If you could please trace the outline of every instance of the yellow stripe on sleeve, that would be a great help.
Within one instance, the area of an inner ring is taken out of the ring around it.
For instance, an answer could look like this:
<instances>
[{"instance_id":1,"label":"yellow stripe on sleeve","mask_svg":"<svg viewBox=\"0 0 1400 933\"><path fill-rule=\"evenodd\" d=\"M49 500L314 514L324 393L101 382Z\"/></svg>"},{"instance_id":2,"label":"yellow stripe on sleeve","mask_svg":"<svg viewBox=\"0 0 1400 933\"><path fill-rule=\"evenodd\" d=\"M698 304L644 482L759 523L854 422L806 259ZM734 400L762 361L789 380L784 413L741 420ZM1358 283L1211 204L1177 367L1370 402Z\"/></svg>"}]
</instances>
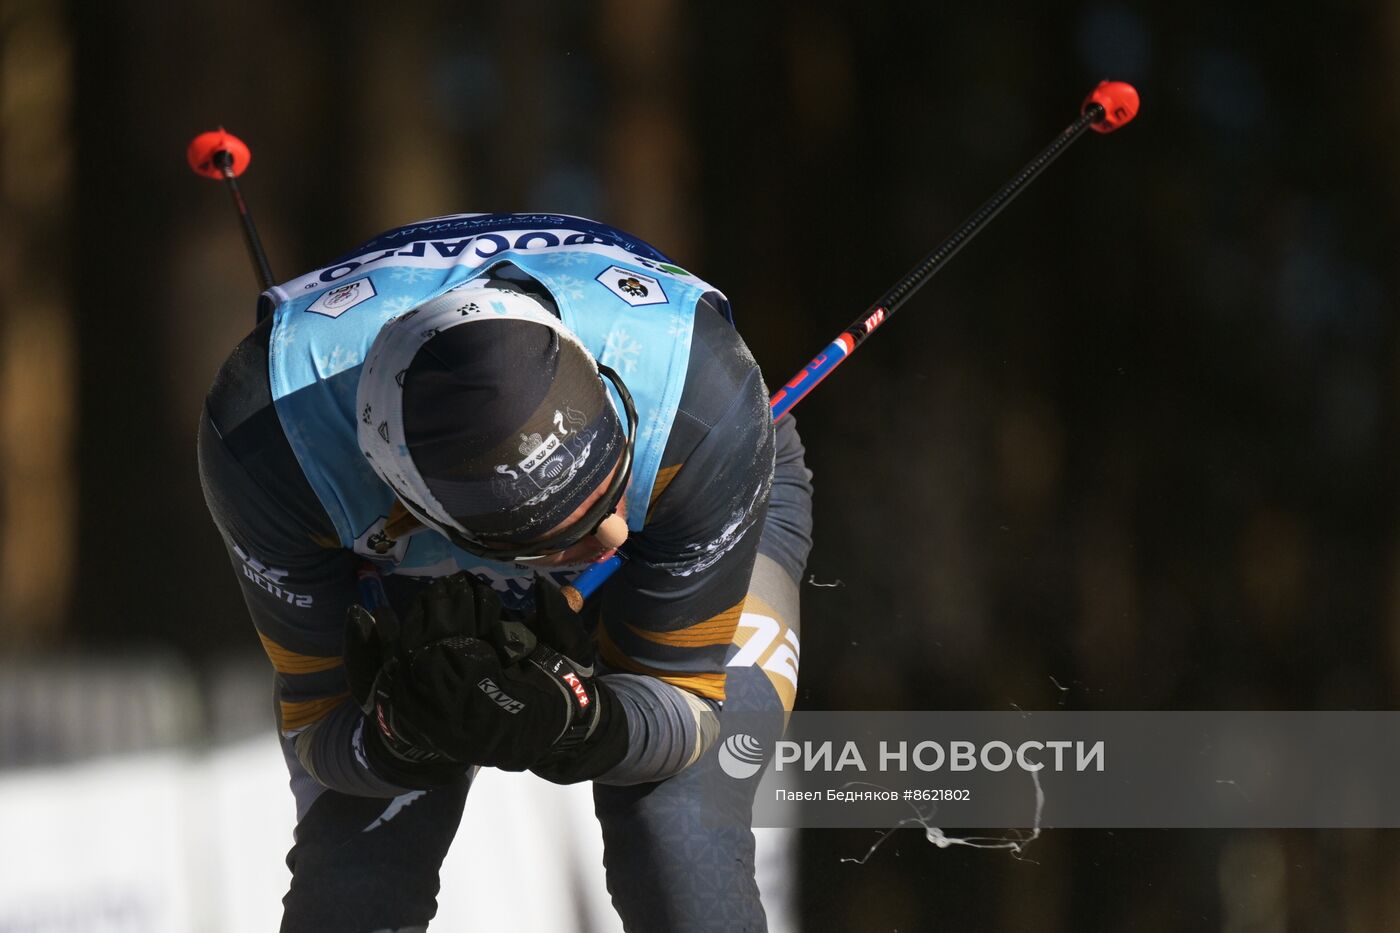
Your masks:
<instances>
[{"instance_id":1,"label":"yellow stripe on sleeve","mask_svg":"<svg viewBox=\"0 0 1400 933\"><path fill-rule=\"evenodd\" d=\"M335 696L313 700L293 702L281 701L281 729L285 734L299 731L321 720L344 701L348 696L347 692Z\"/></svg>"},{"instance_id":2,"label":"yellow stripe on sleeve","mask_svg":"<svg viewBox=\"0 0 1400 933\"><path fill-rule=\"evenodd\" d=\"M341 665L343 661L342 656L314 656L297 653L283 647L259 632L259 637L265 651L277 672L285 674L308 674L332 669Z\"/></svg>"},{"instance_id":3,"label":"yellow stripe on sleeve","mask_svg":"<svg viewBox=\"0 0 1400 933\"><path fill-rule=\"evenodd\" d=\"M604 624L599 624L597 631L600 654L604 662L610 667L620 671L654 677L679 689L711 700L722 701L725 697L725 672L709 673L683 673L660 671L633 660L620 650L610 637Z\"/></svg>"},{"instance_id":4,"label":"yellow stripe on sleeve","mask_svg":"<svg viewBox=\"0 0 1400 933\"><path fill-rule=\"evenodd\" d=\"M688 627L674 631L660 632L647 631L628 624L628 629L637 636L653 643L674 647L703 647L729 644L733 639L745 603L741 602L708 619L698 622Z\"/></svg>"},{"instance_id":5,"label":"yellow stripe on sleeve","mask_svg":"<svg viewBox=\"0 0 1400 933\"><path fill-rule=\"evenodd\" d=\"M646 517L650 520L657 502L684 464L678 464L662 468L657 473L654 481Z\"/></svg>"}]
</instances>

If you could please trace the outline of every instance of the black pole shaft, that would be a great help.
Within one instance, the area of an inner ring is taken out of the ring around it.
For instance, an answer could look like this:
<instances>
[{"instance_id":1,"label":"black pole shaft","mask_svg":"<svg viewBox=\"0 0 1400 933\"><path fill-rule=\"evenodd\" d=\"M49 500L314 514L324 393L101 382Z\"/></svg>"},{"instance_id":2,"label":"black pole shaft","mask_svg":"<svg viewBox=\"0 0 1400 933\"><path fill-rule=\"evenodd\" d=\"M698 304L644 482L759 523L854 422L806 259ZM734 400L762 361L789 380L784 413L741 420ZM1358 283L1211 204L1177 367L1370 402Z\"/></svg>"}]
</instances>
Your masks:
<instances>
[{"instance_id":1,"label":"black pole shaft","mask_svg":"<svg viewBox=\"0 0 1400 933\"><path fill-rule=\"evenodd\" d=\"M799 402L827 375L848 358L858 345L885 321L963 247L989 221L1089 128L1104 117L1105 109L1097 103L1090 103L1076 120L965 221L963 225L920 262L791 380L775 392L770 404L775 420ZM562 590L575 612L622 565L622 558L616 555L606 561L591 565Z\"/></svg>"},{"instance_id":2,"label":"black pole shaft","mask_svg":"<svg viewBox=\"0 0 1400 933\"><path fill-rule=\"evenodd\" d=\"M262 290L270 289L275 283L269 263L250 213L242 196L232 169L232 155L222 150L214 154L214 165L220 169L240 219L246 245ZM260 303L258 318L259 323L263 316Z\"/></svg>"},{"instance_id":3,"label":"black pole shaft","mask_svg":"<svg viewBox=\"0 0 1400 933\"><path fill-rule=\"evenodd\" d=\"M970 241L985 224L992 219L1090 127L1104 116L1104 109L1099 103L1091 103L1077 120L1071 124L1015 176L980 207L948 238L925 257L845 331L853 338L852 351L878 326L886 320Z\"/></svg>"}]
</instances>

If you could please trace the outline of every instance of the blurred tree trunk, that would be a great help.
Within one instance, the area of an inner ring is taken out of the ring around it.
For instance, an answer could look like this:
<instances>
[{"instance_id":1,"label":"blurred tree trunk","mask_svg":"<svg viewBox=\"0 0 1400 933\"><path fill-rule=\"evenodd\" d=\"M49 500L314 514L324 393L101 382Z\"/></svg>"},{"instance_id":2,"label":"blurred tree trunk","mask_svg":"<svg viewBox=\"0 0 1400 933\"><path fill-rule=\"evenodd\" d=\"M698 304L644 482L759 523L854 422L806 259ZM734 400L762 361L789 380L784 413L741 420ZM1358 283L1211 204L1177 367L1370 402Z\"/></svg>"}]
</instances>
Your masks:
<instances>
[{"instance_id":1,"label":"blurred tree trunk","mask_svg":"<svg viewBox=\"0 0 1400 933\"><path fill-rule=\"evenodd\" d=\"M359 141L348 101L357 99L359 55L351 39L371 28L353 5L323 19L267 2L185 10L118 0L102 4L73 4L69 11L75 66L75 137L86 142L75 153L75 231L66 251L78 257L71 276L78 327L78 388L83 430L77 441L80 503L74 632L90 643L157 644L191 657L211 657L234 643L257 649L247 617L234 599L204 601L203 593L234 593L234 580L199 491L194 440L200 405L219 363L253 323L257 289L225 191L188 173L183 149L194 133L223 124L251 144L255 157L242 185L267 246L274 275L282 278L347 246L357 205L347 196L348 160L336 156ZM188 35L217 35L218 43L189 42Z\"/></svg>"},{"instance_id":2,"label":"blurred tree trunk","mask_svg":"<svg viewBox=\"0 0 1400 933\"><path fill-rule=\"evenodd\" d=\"M696 262L698 207L694 196L695 148L684 100L685 52L681 4L673 0L609 0L598 21L603 29L600 45L605 75L603 98L608 101L603 176L609 207L607 221L648 240L683 265Z\"/></svg>"},{"instance_id":3,"label":"blurred tree trunk","mask_svg":"<svg viewBox=\"0 0 1400 933\"><path fill-rule=\"evenodd\" d=\"M68 284L72 178L72 51L61 4L45 0L7 5L0 23L0 225L6 232L6 248L0 261L0 504L0 650L41 647L60 636L68 611L74 544L75 489L71 447L75 422L73 380L73 323Z\"/></svg>"}]
</instances>

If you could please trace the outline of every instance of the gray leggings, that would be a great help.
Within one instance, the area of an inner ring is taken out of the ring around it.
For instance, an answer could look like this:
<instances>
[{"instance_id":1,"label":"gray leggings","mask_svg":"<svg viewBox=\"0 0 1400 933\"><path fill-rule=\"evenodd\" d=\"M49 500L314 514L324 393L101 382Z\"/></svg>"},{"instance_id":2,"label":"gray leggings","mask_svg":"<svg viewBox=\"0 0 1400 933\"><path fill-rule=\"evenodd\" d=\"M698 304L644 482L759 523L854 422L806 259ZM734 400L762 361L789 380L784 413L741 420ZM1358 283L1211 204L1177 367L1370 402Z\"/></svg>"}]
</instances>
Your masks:
<instances>
[{"instance_id":1,"label":"gray leggings","mask_svg":"<svg viewBox=\"0 0 1400 933\"><path fill-rule=\"evenodd\" d=\"M747 826L757 781L709 782L705 795L698 790L716 764L713 750L691 768L662 782L630 786L594 785L595 810L603 830L608 889L628 931L762 931L767 927L754 878L754 838ZM471 781L430 791L371 832L362 831L384 812L385 800L322 791L297 825L296 843L286 859L294 877L284 901L283 933L338 930L411 932L425 930L436 909L439 869L459 825ZM811 487L800 441L790 417L779 424L774 487L740 626L730 650L722 728L731 714L743 714L744 730L753 734L759 719L764 748L771 749L795 700L798 660L798 586L811 541ZM717 806L741 817L726 826L705 811ZM727 799L715 800L715 785L732 789Z\"/></svg>"}]
</instances>

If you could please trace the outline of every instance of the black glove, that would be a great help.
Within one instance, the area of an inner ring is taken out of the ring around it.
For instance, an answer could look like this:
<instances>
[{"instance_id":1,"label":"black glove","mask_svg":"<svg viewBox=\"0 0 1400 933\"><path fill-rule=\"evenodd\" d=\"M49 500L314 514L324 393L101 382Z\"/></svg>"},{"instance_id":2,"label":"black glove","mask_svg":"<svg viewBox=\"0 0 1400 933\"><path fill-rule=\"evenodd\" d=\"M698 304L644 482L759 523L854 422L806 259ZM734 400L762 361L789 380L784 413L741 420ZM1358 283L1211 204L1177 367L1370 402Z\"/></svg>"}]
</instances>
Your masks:
<instances>
[{"instance_id":1,"label":"black glove","mask_svg":"<svg viewBox=\"0 0 1400 933\"><path fill-rule=\"evenodd\" d=\"M516 771L528 768L556 745L568 747L582 742L596 722L600 706L596 685L565 657L541 642L527 656L513 663L505 663L491 644L479 639L457 637L441 640L412 655L411 674L420 689L440 703L428 732L433 745L456 759Z\"/></svg>"},{"instance_id":2,"label":"black glove","mask_svg":"<svg viewBox=\"0 0 1400 933\"><path fill-rule=\"evenodd\" d=\"M536 613L529 622L539 644L528 660L534 661L542 647L555 649L571 667L591 701L587 717L573 719L567 734L531 765L532 772L555 783L568 784L593 778L609 770L623 758L630 744L626 716L612 691L595 678L595 642L557 589L537 577L535 585Z\"/></svg>"},{"instance_id":3,"label":"black glove","mask_svg":"<svg viewBox=\"0 0 1400 933\"><path fill-rule=\"evenodd\" d=\"M420 689L441 701L440 716L431 723L429 737L435 746L454 758L508 770L522 770L555 758L571 757L586 747L594 749L605 734L617 739L604 749L607 761L601 772L621 758L627 742L625 717L611 715L615 704L605 688L593 678L593 641L553 585L537 579L535 589L537 611L515 632L508 625L488 625L480 632L485 638L448 637L412 653L411 672ZM559 780L581 780L561 767ZM521 658L521 644L531 647Z\"/></svg>"},{"instance_id":4,"label":"black glove","mask_svg":"<svg viewBox=\"0 0 1400 933\"><path fill-rule=\"evenodd\" d=\"M499 599L489 586L464 573L436 581L416 599L400 624L392 614L376 611L380 644L380 662L351 663L351 639L347 639L347 664L356 698L367 697L382 743L390 754L411 764L446 762L484 765L522 771L548 756L555 765L539 773L561 782L585 779L574 760L587 748L586 759L600 774L623 756L627 742L625 719L604 687L593 680L593 642L556 589L546 582L536 581L537 613L524 623L502 620Z\"/></svg>"},{"instance_id":5,"label":"black glove","mask_svg":"<svg viewBox=\"0 0 1400 933\"><path fill-rule=\"evenodd\" d=\"M535 647L535 637L522 623L502 620L500 599L491 588L467 573L438 579L414 597L402 620L387 604L370 613L360 606L351 607L347 628L345 662L352 695L367 715L364 742L366 756L376 773L403 786L434 786L454 780L479 759L454 754L442 745L443 738L450 742L455 735L443 720L448 716L461 685L414 676L414 660L431 646L452 645L469 655L493 653L482 637L499 646L507 660L523 656Z\"/></svg>"},{"instance_id":6,"label":"black glove","mask_svg":"<svg viewBox=\"0 0 1400 933\"><path fill-rule=\"evenodd\" d=\"M351 695L367 717L360 734L367 764L377 775L399 786L422 789L445 785L458 779L471 765L457 762L433 746L418 725L432 716L406 682L405 669L398 654L399 619L387 604L373 614L356 604L348 612L344 659Z\"/></svg>"}]
</instances>

